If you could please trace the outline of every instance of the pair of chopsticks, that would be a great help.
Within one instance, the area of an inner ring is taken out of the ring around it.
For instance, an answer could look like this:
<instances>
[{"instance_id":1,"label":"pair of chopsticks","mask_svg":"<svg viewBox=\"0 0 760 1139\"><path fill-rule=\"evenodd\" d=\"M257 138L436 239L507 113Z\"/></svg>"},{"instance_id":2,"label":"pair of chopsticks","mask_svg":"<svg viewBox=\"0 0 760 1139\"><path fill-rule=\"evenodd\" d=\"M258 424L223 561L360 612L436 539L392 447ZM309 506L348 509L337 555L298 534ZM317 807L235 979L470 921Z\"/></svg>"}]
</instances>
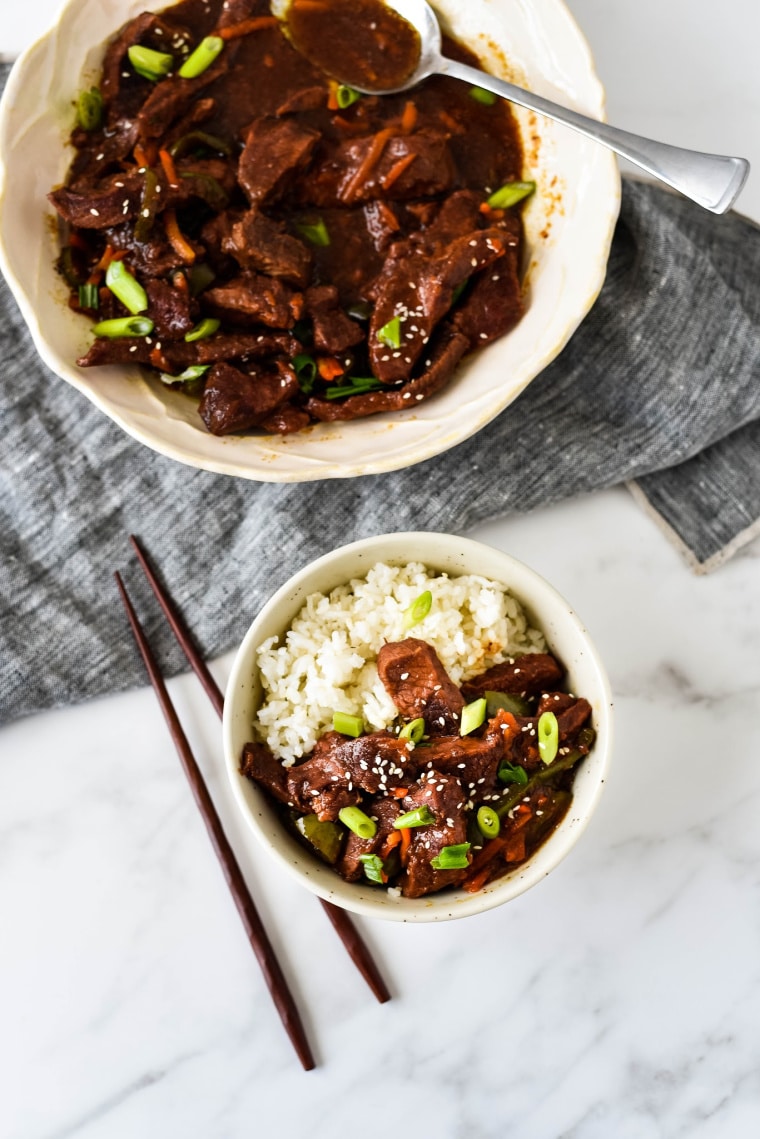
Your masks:
<instances>
[{"instance_id":1,"label":"pair of chopsticks","mask_svg":"<svg viewBox=\"0 0 760 1139\"><path fill-rule=\"evenodd\" d=\"M315 1063L298 1010L222 825L169 695L161 672L119 573L114 573L115 578L132 631L194 796L273 1001L304 1070L312 1070ZM223 711L224 698L168 593L160 582L138 540L131 534L130 540L141 566L182 650L220 717ZM347 913L331 903L320 898L322 906L355 965L380 1003L388 1002L390 994L374 961Z\"/></svg>"}]
</instances>

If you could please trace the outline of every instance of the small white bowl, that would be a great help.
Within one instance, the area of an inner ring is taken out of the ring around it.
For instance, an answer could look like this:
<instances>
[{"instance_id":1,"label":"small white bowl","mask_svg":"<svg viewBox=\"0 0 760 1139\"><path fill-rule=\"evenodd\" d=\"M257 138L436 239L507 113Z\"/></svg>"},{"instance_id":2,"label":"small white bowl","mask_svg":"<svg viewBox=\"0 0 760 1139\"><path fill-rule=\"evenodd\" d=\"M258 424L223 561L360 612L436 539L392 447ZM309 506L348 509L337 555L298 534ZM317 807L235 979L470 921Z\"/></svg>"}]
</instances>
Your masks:
<instances>
[{"instance_id":1,"label":"small white bowl","mask_svg":"<svg viewBox=\"0 0 760 1139\"><path fill-rule=\"evenodd\" d=\"M539 575L510 556L478 542L451 535L424 532L391 534L365 539L340 548L307 565L274 594L254 620L235 658L225 697L223 732L226 764L236 799L251 829L266 849L311 892L344 908L371 917L410 922L437 921L477 914L514 898L544 878L566 856L589 822L604 784L611 751L612 731L612 698L605 669L587 633L571 606ZM399 565L418 560L431 569L451 575L479 574L503 583L523 605L532 624L542 630L550 648L565 664L570 690L591 702L597 741L576 772L570 809L558 828L530 859L476 894L453 889L416 900L389 896L388 891L345 881L315 857L288 833L266 795L238 771L243 745L252 738L252 725L262 692L256 664L257 649L268 637L284 634L309 594L330 590L366 573L378 561Z\"/></svg>"},{"instance_id":2,"label":"small white bowl","mask_svg":"<svg viewBox=\"0 0 760 1139\"><path fill-rule=\"evenodd\" d=\"M45 198L50 189L63 181L73 153L67 145L78 91L96 81L106 41L129 19L143 11L166 8L166 0L68 0L55 26L15 64L0 105L0 263L44 362L137 440L165 455L195 467L261 481L292 482L362 475L405 468L445 451L485 427L555 358L591 307L602 285L621 194L616 160L609 150L555 123L516 109L523 140L526 173L539 184L526 209L526 315L511 333L468 358L440 394L408 411L378 415L350 423L325 423L287 437L252 435L217 437L207 432L192 401L132 367L77 368L75 361L92 343L88 322L67 307L68 290L55 269L58 250L54 211ZM604 94L587 45L562 0L434 0L443 23L457 38L474 50L489 70L595 118L604 118Z\"/></svg>"}]
</instances>

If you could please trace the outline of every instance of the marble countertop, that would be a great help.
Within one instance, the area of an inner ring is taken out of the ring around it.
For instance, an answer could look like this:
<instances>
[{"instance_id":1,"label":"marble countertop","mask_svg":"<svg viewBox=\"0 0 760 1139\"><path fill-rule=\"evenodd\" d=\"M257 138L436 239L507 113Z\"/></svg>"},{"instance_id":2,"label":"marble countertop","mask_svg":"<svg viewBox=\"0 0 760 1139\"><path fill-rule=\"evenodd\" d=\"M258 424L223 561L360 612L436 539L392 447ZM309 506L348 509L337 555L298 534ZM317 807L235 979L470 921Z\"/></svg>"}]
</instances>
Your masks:
<instances>
[{"instance_id":1,"label":"marble countertop","mask_svg":"<svg viewBox=\"0 0 760 1139\"><path fill-rule=\"evenodd\" d=\"M622 488L480 527L472 534L533 565L575 604L607 663L616 699L616 746L608 788L584 837L565 862L534 890L496 911L440 926L407 926L357 920L391 987L393 1000L379 1007L354 971L317 903L252 846L226 784L217 719L191 677L170 682L170 690L301 1007L318 1060L317 1071L302 1074L272 1006L181 773L152 694L147 689L26 720L0 730L0 1006L2 1010L0 1134L19 1139L233 1139L253 1135L328 1137L418 1129L450 1139L740 1139L760 1133L760 971L757 963L760 904L760 542L755 541L709 578L693 576L652 521ZM750 0L725 0L719 25L707 0L573 0L570 6L588 34L609 93L610 117L622 126L707 149L746 154L759 170L757 52L760 11ZM5 16L0 49L17 51L44 26L55 3L33 0ZM740 205L760 221L760 193L751 180ZM222 684L231 664L229 656L214 665Z\"/></svg>"}]
</instances>

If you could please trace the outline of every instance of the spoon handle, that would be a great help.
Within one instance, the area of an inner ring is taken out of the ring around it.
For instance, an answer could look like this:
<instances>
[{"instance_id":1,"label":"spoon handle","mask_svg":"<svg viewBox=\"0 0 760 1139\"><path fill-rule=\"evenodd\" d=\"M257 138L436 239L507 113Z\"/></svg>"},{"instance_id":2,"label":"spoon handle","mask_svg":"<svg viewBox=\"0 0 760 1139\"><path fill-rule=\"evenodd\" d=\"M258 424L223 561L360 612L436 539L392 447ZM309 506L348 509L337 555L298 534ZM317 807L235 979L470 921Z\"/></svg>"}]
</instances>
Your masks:
<instances>
[{"instance_id":1,"label":"spoon handle","mask_svg":"<svg viewBox=\"0 0 760 1139\"><path fill-rule=\"evenodd\" d=\"M518 105L547 116L606 146L713 213L720 214L729 209L742 189L750 169L747 159L696 152L644 138L597 121L472 67L441 57L440 72L488 90Z\"/></svg>"}]
</instances>

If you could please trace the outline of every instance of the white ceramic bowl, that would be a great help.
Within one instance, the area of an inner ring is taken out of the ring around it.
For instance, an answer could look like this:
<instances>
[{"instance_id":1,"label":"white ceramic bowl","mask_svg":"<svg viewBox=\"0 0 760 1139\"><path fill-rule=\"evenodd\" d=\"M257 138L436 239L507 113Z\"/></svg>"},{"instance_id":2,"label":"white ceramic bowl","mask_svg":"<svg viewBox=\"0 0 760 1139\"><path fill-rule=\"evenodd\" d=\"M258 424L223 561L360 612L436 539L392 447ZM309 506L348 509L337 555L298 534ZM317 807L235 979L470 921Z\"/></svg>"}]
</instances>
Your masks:
<instances>
[{"instance_id":1,"label":"white ceramic bowl","mask_svg":"<svg viewBox=\"0 0 760 1139\"><path fill-rule=\"evenodd\" d=\"M612 698L604 667L582 623L567 602L544 579L516 559L485 545L452 535L421 532L379 536L349 544L309 564L286 583L262 609L249 630L235 658L225 698L224 719L225 760L235 796L252 831L267 850L310 891L342 907L368 916L407 922L439 921L478 913L511 900L541 880L565 857L582 833L597 804L607 772L612 740ZM264 793L238 771L243 745L252 738L252 724L262 693L255 660L258 648L267 638L284 633L310 593L330 591L354 577L363 577L377 561L400 565L414 560L453 576L475 572L505 584L525 608L532 623L543 631L550 648L566 665L570 691L590 700L597 737L593 749L577 770L570 810L558 828L529 860L474 895L455 889L416 900L391 897L385 890L344 881L289 834Z\"/></svg>"},{"instance_id":2,"label":"white ceramic bowl","mask_svg":"<svg viewBox=\"0 0 760 1139\"><path fill-rule=\"evenodd\" d=\"M207 432L191 402L132 367L78 369L73 361L86 351L91 339L87 321L67 309L67 290L53 267L59 250L46 193L64 179L72 153L65 144L73 123L73 103L79 90L96 80L105 41L127 20L141 11L166 7L166 0L69 0L54 28L24 54L9 79L0 110L0 262L44 361L136 439L163 454L196 467L262 481L301 481L375 473L406 467L440 453L477 432L502 411L559 352L595 300L603 281L621 191L616 161L609 151L562 127L519 110L527 169L540 186L525 212L528 254L526 315L512 333L469 358L443 392L415 409L347 423L323 424L293 436L214 437ZM604 96L587 46L562 0L435 0L445 26L478 53L488 69L597 118L604 117Z\"/></svg>"}]
</instances>

